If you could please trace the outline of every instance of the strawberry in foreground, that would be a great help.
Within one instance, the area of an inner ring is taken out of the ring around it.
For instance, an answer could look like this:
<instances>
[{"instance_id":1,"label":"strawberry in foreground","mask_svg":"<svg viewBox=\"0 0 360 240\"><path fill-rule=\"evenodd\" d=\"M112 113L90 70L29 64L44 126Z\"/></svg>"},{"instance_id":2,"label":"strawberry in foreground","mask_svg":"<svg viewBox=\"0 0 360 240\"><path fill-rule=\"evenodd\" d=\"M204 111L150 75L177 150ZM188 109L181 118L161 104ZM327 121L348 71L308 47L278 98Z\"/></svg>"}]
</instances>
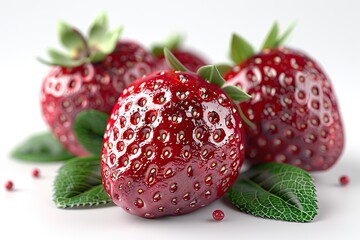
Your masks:
<instances>
[{"instance_id":1,"label":"strawberry in foreground","mask_svg":"<svg viewBox=\"0 0 360 240\"><path fill-rule=\"evenodd\" d=\"M231 57L236 64L223 76L229 85L239 86L252 96L251 100L242 105L245 115L257 126L254 128L246 127L247 144L246 149L246 157L251 163L260 162L277 162L288 163L302 168L309 171L325 170L332 166L340 156L344 146L344 133L337 100L329 78L317 63L304 53L293 49L281 46L282 42L286 38L290 31L279 37L277 24L275 24L265 41L261 52L255 53L251 46L244 39L237 35L233 35Z\"/></svg>"},{"instance_id":2,"label":"strawberry in foreground","mask_svg":"<svg viewBox=\"0 0 360 240\"><path fill-rule=\"evenodd\" d=\"M190 72L176 60L172 54L166 48L165 53L170 64L179 71L172 70L155 72L137 80L125 89L115 105L108 122L104 137L104 142L101 160L101 171L104 188L111 198L113 202L132 214L147 218L154 218L169 215L178 215L188 213L205 206L219 198L226 192L236 179L244 158L244 137L242 120L236 104L228 97L227 92L236 100L247 100L249 96L236 87L221 88L224 81L214 66L206 66L199 69L198 74Z\"/></svg>"},{"instance_id":3,"label":"strawberry in foreground","mask_svg":"<svg viewBox=\"0 0 360 240\"><path fill-rule=\"evenodd\" d=\"M130 41L118 40L122 28L117 28L113 31L108 31L106 16L102 13L94 22L90 29L87 40L79 31L64 23L59 23L59 32L61 43L67 48L69 56L52 49L48 51L51 58L51 62L42 61L53 66L45 78L42 86L41 95L41 104L43 116L54 134L60 141L68 151L77 156L87 155L89 154L77 141L72 128L74 119L79 112L89 109L95 109L103 112L110 113L118 97L125 87L137 78L152 71L155 65L155 61L151 54L137 43Z\"/></svg>"},{"instance_id":4,"label":"strawberry in foreground","mask_svg":"<svg viewBox=\"0 0 360 240\"><path fill-rule=\"evenodd\" d=\"M175 35L167 40L165 43L156 45L152 48L152 52L153 56L157 59L157 65L156 69L160 71L161 70L171 70L171 67L167 63L164 54L164 47L170 49L174 56L190 71L195 72L201 67L207 65L207 61L201 56L197 53L192 50L186 49L182 46L183 38L179 35Z\"/></svg>"}]
</instances>

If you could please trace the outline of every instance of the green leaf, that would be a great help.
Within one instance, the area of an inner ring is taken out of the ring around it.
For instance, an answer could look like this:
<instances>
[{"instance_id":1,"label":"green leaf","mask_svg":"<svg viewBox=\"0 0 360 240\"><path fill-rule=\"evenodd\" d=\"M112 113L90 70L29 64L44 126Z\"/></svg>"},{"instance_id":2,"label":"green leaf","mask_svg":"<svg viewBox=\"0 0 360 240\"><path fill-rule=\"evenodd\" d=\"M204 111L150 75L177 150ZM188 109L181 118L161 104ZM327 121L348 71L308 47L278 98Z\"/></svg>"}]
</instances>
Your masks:
<instances>
[{"instance_id":1,"label":"green leaf","mask_svg":"<svg viewBox=\"0 0 360 240\"><path fill-rule=\"evenodd\" d=\"M174 56L169 49L165 47L164 50L164 55L167 63L172 69L183 72L190 72L190 70L189 70Z\"/></svg>"},{"instance_id":2,"label":"green leaf","mask_svg":"<svg viewBox=\"0 0 360 240\"><path fill-rule=\"evenodd\" d=\"M217 64L216 66L218 70L222 77L223 75L224 77L225 73L226 73L231 69L231 65L227 64Z\"/></svg>"},{"instance_id":3,"label":"green leaf","mask_svg":"<svg viewBox=\"0 0 360 240\"><path fill-rule=\"evenodd\" d=\"M63 147L52 134L47 132L47 133L36 134L36 135L30 137L20 144L12 151L11 156L16 159L21 160L36 162L50 162L61 161L73 158L73 155L68 152Z\"/></svg>"},{"instance_id":4,"label":"green leaf","mask_svg":"<svg viewBox=\"0 0 360 240\"><path fill-rule=\"evenodd\" d=\"M200 67L197 71L197 74L201 76L202 78L206 80L210 83L218 85L220 87L222 87L225 82L225 81L222 77L216 66L212 65L206 65L208 66L204 66Z\"/></svg>"},{"instance_id":5,"label":"green leaf","mask_svg":"<svg viewBox=\"0 0 360 240\"><path fill-rule=\"evenodd\" d=\"M285 42L295 27L296 25L295 21L294 23L290 24L290 25L282 35L277 39L276 46L277 47L284 45Z\"/></svg>"},{"instance_id":6,"label":"green leaf","mask_svg":"<svg viewBox=\"0 0 360 240\"><path fill-rule=\"evenodd\" d=\"M44 60L41 58L37 58L38 60L39 61L45 64L50 65L55 65L67 67L74 67L82 65L85 61L82 59L77 60L73 59L66 55L53 49L48 49L48 53L51 59L51 61Z\"/></svg>"},{"instance_id":7,"label":"green leaf","mask_svg":"<svg viewBox=\"0 0 360 240\"><path fill-rule=\"evenodd\" d=\"M103 187L100 169L100 160L96 157L83 157L81 158L74 158L64 163L62 167L59 170L54 183L54 194L53 199L57 207L62 208L83 207L104 204L112 202Z\"/></svg>"},{"instance_id":8,"label":"green leaf","mask_svg":"<svg viewBox=\"0 0 360 240\"><path fill-rule=\"evenodd\" d=\"M72 52L76 52L83 51L86 47L86 45L83 36L80 34L81 33L66 23L60 21L58 24L58 29L60 40L63 46L68 49Z\"/></svg>"},{"instance_id":9,"label":"green leaf","mask_svg":"<svg viewBox=\"0 0 360 240\"><path fill-rule=\"evenodd\" d=\"M89 40L89 44L92 45L93 45L104 40L102 39L105 37L108 30L108 21L106 13L101 13L100 15L96 17L94 21L89 30L88 38Z\"/></svg>"},{"instance_id":10,"label":"green leaf","mask_svg":"<svg viewBox=\"0 0 360 240\"><path fill-rule=\"evenodd\" d=\"M311 175L307 172L299 168L287 164L273 163L263 163L257 165L242 173L231 189L229 190L228 195L233 204L242 211L256 216L287 221L300 222L310 222L317 214L317 208L316 190Z\"/></svg>"},{"instance_id":11,"label":"green leaf","mask_svg":"<svg viewBox=\"0 0 360 240\"><path fill-rule=\"evenodd\" d=\"M231 42L231 51L230 56L234 63L237 64L241 63L242 62L250 57L254 55L254 51L252 46L243 38L240 36L236 34L233 34Z\"/></svg>"},{"instance_id":12,"label":"green leaf","mask_svg":"<svg viewBox=\"0 0 360 240\"><path fill-rule=\"evenodd\" d=\"M75 135L78 141L86 150L95 155L100 155L102 150L103 137L109 116L108 114L94 110L86 110L88 111L83 111L79 113L76 117L74 121L73 130L74 128Z\"/></svg>"},{"instance_id":13,"label":"green leaf","mask_svg":"<svg viewBox=\"0 0 360 240\"><path fill-rule=\"evenodd\" d=\"M277 47L277 45L279 30L278 24L279 23L275 22L272 27L267 36L263 44L262 49L271 48Z\"/></svg>"},{"instance_id":14,"label":"green leaf","mask_svg":"<svg viewBox=\"0 0 360 240\"><path fill-rule=\"evenodd\" d=\"M233 101L239 101L241 102L249 100L252 97L238 87L234 86L224 86L223 89Z\"/></svg>"}]
</instances>

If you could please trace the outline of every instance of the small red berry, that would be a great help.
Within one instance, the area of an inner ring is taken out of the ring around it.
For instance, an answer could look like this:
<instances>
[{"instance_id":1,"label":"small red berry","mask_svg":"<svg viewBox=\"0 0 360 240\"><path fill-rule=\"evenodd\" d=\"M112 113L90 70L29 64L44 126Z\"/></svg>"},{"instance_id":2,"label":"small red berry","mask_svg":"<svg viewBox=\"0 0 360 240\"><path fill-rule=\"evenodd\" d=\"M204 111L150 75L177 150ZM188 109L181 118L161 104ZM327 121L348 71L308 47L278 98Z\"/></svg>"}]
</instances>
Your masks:
<instances>
[{"instance_id":1,"label":"small red berry","mask_svg":"<svg viewBox=\"0 0 360 240\"><path fill-rule=\"evenodd\" d=\"M5 188L9 191L11 191L12 190L14 185L12 181L7 181L5 184Z\"/></svg>"},{"instance_id":2,"label":"small red berry","mask_svg":"<svg viewBox=\"0 0 360 240\"><path fill-rule=\"evenodd\" d=\"M212 215L213 215L213 219L217 221L220 221L224 219L224 215L225 216L223 211L219 210L215 210Z\"/></svg>"},{"instance_id":3,"label":"small red berry","mask_svg":"<svg viewBox=\"0 0 360 240\"><path fill-rule=\"evenodd\" d=\"M39 169L35 168L34 170L33 168L32 175L34 178L38 178L40 176L40 172Z\"/></svg>"},{"instance_id":4,"label":"small red berry","mask_svg":"<svg viewBox=\"0 0 360 240\"><path fill-rule=\"evenodd\" d=\"M342 175L339 179L340 184L343 185L343 186L348 184L350 180L348 176L344 175Z\"/></svg>"}]
</instances>

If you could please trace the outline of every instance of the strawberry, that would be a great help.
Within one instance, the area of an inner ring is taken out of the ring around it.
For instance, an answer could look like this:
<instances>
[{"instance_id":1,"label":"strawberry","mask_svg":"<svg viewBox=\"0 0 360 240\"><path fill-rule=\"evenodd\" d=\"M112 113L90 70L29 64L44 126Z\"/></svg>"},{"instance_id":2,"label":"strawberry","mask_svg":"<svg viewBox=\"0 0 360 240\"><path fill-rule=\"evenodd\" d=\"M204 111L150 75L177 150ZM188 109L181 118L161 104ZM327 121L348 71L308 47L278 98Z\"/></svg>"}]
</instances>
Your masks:
<instances>
[{"instance_id":1,"label":"strawberry","mask_svg":"<svg viewBox=\"0 0 360 240\"><path fill-rule=\"evenodd\" d=\"M132 41L118 40L121 28L118 28L111 32L107 31L107 19L103 13L95 21L90 30L88 40L77 30L65 23L60 23L59 27L60 39L64 46L69 49L70 57L55 50L50 49L49 54L52 59L52 68L43 81L41 92L41 104L43 116L55 135L69 152L78 156L89 154L77 141L72 128L73 122L76 115L83 110L91 109L95 109L103 112L110 113L112 108L123 89L138 77L143 75L152 71L155 65L155 60L150 53L137 43Z\"/></svg>"},{"instance_id":2,"label":"strawberry","mask_svg":"<svg viewBox=\"0 0 360 240\"><path fill-rule=\"evenodd\" d=\"M275 24L269 34L260 53L255 53L251 45L238 35L233 35L232 44L232 58L237 64L230 69L224 76L227 84L238 86L250 94L253 98L248 102L243 103L242 108L246 116L255 124L256 128L245 127L247 139L246 156L250 163L263 162L282 162L297 166L309 171L325 170L331 167L337 160L341 154L344 146L344 132L337 100L329 78L318 64L313 59L303 52L286 47L280 45L290 32L289 29L283 36L279 37L277 24Z\"/></svg>"},{"instance_id":3,"label":"strawberry","mask_svg":"<svg viewBox=\"0 0 360 240\"><path fill-rule=\"evenodd\" d=\"M127 87L120 96L110 116L104 137L104 142L101 160L101 169L104 188L114 202L128 212L146 218L153 218L169 215L178 215L188 213L205 206L219 198L225 193L234 182L237 177L244 158L244 136L241 118L237 106L228 96L227 91L238 101L250 97L235 87L221 88L217 84L221 85L225 82L214 66L207 66L200 68L197 74L188 71L176 61L173 55L169 51L165 50L169 62L181 71L168 70L155 72L137 80ZM236 96L235 92L241 95Z\"/></svg>"},{"instance_id":4,"label":"strawberry","mask_svg":"<svg viewBox=\"0 0 360 240\"><path fill-rule=\"evenodd\" d=\"M152 47L152 52L153 56L157 59L157 70L170 70L171 68L167 63L163 51L165 47L170 49L174 56L190 71L195 72L201 67L207 64L207 61L198 53L193 50L186 49L182 45L184 39L179 35L174 35L162 44L157 44Z\"/></svg>"}]
</instances>

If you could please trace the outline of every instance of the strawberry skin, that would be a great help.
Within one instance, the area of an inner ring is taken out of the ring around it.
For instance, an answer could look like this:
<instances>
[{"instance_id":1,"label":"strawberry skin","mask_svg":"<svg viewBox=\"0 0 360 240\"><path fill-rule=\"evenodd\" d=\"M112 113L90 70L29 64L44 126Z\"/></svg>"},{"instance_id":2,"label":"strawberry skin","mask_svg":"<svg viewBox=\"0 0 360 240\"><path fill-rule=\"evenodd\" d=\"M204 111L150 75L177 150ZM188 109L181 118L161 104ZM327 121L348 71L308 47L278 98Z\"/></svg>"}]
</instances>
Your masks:
<instances>
[{"instance_id":1,"label":"strawberry skin","mask_svg":"<svg viewBox=\"0 0 360 240\"><path fill-rule=\"evenodd\" d=\"M224 77L228 84L242 87L248 93L252 96L251 101L240 104L246 116L256 125L255 129L245 126L247 144L246 149L246 157L252 163L273 161L287 163L297 166L309 171L326 170L334 164L341 154L344 146L344 133L337 100L329 79L317 63L304 53L288 48L282 48L265 49L260 53L253 56L232 68Z\"/></svg>"},{"instance_id":2,"label":"strawberry skin","mask_svg":"<svg viewBox=\"0 0 360 240\"><path fill-rule=\"evenodd\" d=\"M229 98L223 90L216 85L207 82L197 74L170 70L153 73L135 81L121 94L110 116L104 137L104 144L101 159L101 170L104 188L114 202L131 214L147 218L155 218L168 215L178 215L188 213L205 206L221 197L233 183L237 177L244 158L244 136L241 118L236 106Z\"/></svg>"},{"instance_id":3,"label":"strawberry skin","mask_svg":"<svg viewBox=\"0 0 360 240\"><path fill-rule=\"evenodd\" d=\"M196 72L200 67L205 65L207 64L205 60L200 56L199 55L189 51L174 49L176 50L172 50L172 52L177 59L189 70L193 72ZM166 62L164 55L160 55L157 59L157 69L160 70L169 70L171 69Z\"/></svg>"},{"instance_id":4,"label":"strawberry skin","mask_svg":"<svg viewBox=\"0 0 360 240\"><path fill-rule=\"evenodd\" d=\"M74 119L79 112L89 109L93 109L108 113L110 112L118 97L125 87L137 78L152 71L155 65L155 59L142 47L134 42L121 40L117 44L113 52L99 62L83 64L79 66L73 67L53 66L51 70L44 79L41 91L41 109L44 118L55 135L69 152L77 156L88 155L88 152L77 142L72 128Z\"/></svg>"}]
</instances>

